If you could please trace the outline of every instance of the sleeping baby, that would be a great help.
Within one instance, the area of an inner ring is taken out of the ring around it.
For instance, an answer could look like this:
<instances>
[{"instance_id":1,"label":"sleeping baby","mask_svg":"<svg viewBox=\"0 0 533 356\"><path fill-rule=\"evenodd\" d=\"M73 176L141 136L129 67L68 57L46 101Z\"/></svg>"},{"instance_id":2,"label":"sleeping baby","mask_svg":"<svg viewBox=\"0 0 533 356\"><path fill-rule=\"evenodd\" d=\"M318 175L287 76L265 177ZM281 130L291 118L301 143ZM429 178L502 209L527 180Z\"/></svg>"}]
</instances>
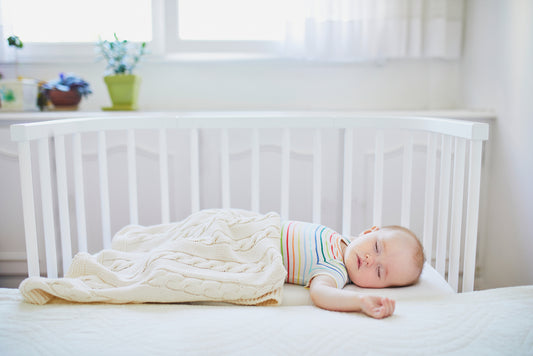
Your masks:
<instances>
[{"instance_id":1,"label":"sleeping baby","mask_svg":"<svg viewBox=\"0 0 533 356\"><path fill-rule=\"evenodd\" d=\"M395 302L387 298L363 295L343 288L349 281L361 287L379 288L413 284L419 277L425 259L419 241L409 230L399 227L371 228L350 241L333 230L321 225L291 221L280 224L279 213L262 214L236 209L209 209L196 212L179 222L149 226L128 225L116 233L110 247L92 255L82 251L74 257L64 278L47 278L32 276L23 281L19 288L26 301L36 304L44 304L56 297L69 301L86 303L101 302L117 304L136 303L227 302L242 305L278 305L281 301L284 282L309 286L311 299L318 307L335 311L359 311L375 318L385 318L394 312Z\"/></svg>"},{"instance_id":2,"label":"sleeping baby","mask_svg":"<svg viewBox=\"0 0 533 356\"><path fill-rule=\"evenodd\" d=\"M312 301L320 308L335 311L358 311L374 318L386 318L394 313L395 301L384 297L363 295L342 288L350 281L359 287L372 288L382 288L396 286L405 286L415 283L419 278L425 260L422 247L416 236L408 229L400 226L374 227L365 231L351 241L331 229L321 225L294 221L285 221L281 228L281 239L283 260L287 273L286 282L309 287Z\"/></svg>"}]
</instances>

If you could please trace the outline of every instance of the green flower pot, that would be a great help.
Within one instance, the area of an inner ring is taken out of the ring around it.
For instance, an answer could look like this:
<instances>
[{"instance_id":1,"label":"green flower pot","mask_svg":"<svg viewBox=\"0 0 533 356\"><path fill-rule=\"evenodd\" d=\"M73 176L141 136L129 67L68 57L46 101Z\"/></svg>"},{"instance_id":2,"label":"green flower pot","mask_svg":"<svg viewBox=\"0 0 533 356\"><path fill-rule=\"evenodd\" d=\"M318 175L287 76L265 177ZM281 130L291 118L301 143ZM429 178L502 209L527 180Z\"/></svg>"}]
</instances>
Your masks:
<instances>
[{"instance_id":1,"label":"green flower pot","mask_svg":"<svg viewBox=\"0 0 533 356\"><path fill-rule=\"evenodd\" d=\"M137 110L138 106L137 104L141 78L136 75L123 74L125 75L110 75L104 77L112 103L112 107L104 107L103 110Z\"/></svg>"}]
</instances>

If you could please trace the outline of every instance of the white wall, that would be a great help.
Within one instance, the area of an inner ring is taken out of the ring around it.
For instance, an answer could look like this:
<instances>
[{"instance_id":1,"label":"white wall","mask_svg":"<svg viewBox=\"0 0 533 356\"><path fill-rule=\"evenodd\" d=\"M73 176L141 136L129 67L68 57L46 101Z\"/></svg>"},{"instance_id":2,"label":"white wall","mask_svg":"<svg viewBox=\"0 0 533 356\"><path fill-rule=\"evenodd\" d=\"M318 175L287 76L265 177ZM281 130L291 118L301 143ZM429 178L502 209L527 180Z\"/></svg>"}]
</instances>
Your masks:
<instances>
[{"instance_id":1,"label":"white wall","mask_svg":"<svg viewBox=\"0 0 533 356\"><path fill-rule=\"evenodd\" d=\"M464 106L474 109L495 109L499 118L491 130L491 158L489 172L489 194L486 221L482 221L486 233L480 254L482 269L481 284L477 288L488 288L533 283L533 191L533 23L533 0L468 0L464 67Z\"/></svg>"},{"instance_id":2,"label":"white wall","mask_svg":"<svg viewBox=\"0 0 533 356\"><path fill-rule=\"evenodd\" d=\"M207 61L197 62L186 61L166 62L148 60L143 62L138 72L142 77L140 104L141 110L211 110L253 110L367 109L446 109L456 107L459 101L458 90L460 61L440 61L436 60L412 61L394 61L382 65L372 64L339 65L313 64L307 62L276 60ZM91 83L94 93L88 100L82 100L81 110L99 110L103 106L110 106L110 101L102 78L105 64L90 62L83 63L47 64L28 65L20 64L18 70L20 75L48 80L57 76L59 72L75 72ZM0 69L6 77L14 76L13 66L3 64Z\"/></svg>"}]
</instances>

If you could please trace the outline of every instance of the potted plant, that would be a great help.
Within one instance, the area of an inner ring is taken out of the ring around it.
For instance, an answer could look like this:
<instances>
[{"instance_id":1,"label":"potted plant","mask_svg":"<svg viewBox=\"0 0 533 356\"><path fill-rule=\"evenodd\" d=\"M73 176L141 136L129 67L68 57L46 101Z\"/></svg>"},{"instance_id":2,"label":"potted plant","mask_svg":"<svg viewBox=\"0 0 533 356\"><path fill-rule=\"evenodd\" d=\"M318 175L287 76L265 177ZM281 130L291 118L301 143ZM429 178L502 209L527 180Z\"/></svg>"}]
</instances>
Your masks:
<instances>
[{"instance_id":1,"label":"potted plant","mask_svg":"<svg viewBox=\"0 0 533 356\"><path fill-rule=\"evenodd\" d=\"M69 74L59 73L59 79L51 80L42 85L41 89L49 100L50 100L56 109L77 110L78 105L82 97L86 97L92 93L89 83L74 74Z\"/></svg>"},{"instance_id":2,"label":"potted plant","mask_svg":"<svg viewBox=\"0 0 533 356\"><path fill-rule=\"evenodd\" d=\"M38 89L37 80L19 77L18 68L18 51L22 50L24 45L18 36L12 35L7 38L7 43L13 58L15 74L15 79L0 79L0 111L33 111L38 110L37 101ZM7 60L10 61L10 56L6 56Z\"/></svg>"},{"instance_id":3,"label":"potted plant","mask_svg":"<svg viewBox=\"0 0 533 356\"><path fill-rule=\"evenodd\" d=\"M134 69L141 58L146 52L146 42L138 44L131 43L126 40L120 41L115 33L114 35L114 41L102 40L97 41L97 47L100 53L101 57L107 61L106 75L104 78L112 103L112 107L102 108L105 110L136 110L139 90L140 86L140 77L133 74Z\"/></svg>"},{"instance_id":4,"label":"potted plant","mask_svg":"<svg viewBox=\"0 0 533 356\"><path fill-rule=\"evenodd\" d=\"M14 53L15 59L14 57L15 67L15 78L19 79L18 68L18 51L22 49L24 46L23 42L22 42L18 36L12 35L7 38L8 46L14 49Z\"/></svg>"}]
</instances>

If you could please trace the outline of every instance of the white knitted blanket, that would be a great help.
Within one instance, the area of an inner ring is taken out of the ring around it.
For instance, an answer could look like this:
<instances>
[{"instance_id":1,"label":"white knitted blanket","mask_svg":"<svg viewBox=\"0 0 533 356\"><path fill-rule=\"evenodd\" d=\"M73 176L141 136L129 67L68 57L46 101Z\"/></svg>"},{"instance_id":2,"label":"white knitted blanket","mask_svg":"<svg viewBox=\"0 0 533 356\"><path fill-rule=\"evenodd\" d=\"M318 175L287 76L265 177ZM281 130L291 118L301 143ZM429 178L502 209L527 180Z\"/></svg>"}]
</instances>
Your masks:
<instances>
[{"instance_id":1,"label":"white knitted blanket","mask_svg":"<svg viewBox=\"0 0 533 356\"><path fill-rule=\"evenodd\" d=\"M111 249L102 251L94 255L80 253L75 256L65 278L52 279L39 277L31 277L23 281L19 288L26 301L36 304L45 304L54 297L76 302L134 303L153 302L166 303L200 301L222 301L236 304L253 305L279 304L286 273L282 261L280 249L280 216L274 213L263 215L240 210L204 210L190 216L181 222L145 227L133 225L127 226L114 235Z\"/></svg>"}]
</instances>

